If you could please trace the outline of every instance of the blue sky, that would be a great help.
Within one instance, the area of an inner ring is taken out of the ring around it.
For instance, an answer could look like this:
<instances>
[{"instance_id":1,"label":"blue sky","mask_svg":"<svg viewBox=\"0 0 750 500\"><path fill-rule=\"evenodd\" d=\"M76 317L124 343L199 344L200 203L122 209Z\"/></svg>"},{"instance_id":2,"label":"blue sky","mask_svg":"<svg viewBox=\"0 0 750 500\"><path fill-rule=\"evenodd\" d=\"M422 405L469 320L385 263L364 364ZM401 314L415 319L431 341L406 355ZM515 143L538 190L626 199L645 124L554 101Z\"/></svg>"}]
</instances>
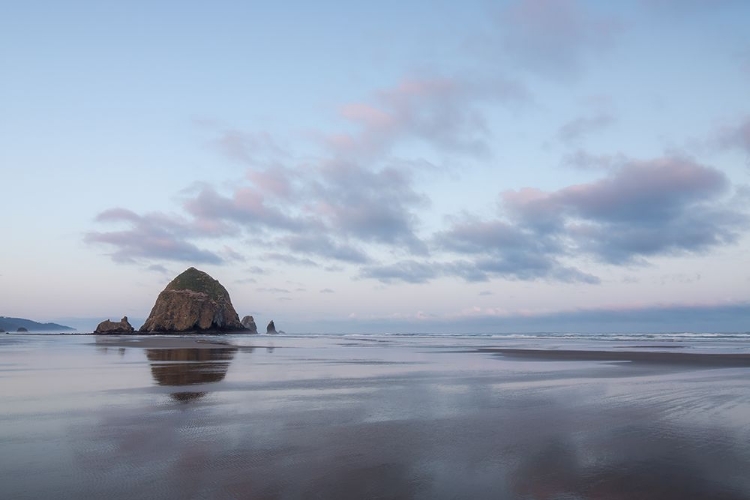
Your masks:
<instances>
[{"instance_id":1,"label":"blue sky","mask_svg":"<svg viewBox=\"0 0 750 500\"><path fill-rule=\"evenodd\" d=\"M518 0L502 2L383 2L348 6L340 2L24 2L4 6L0 21L0 57L3 78L0 102L0 164L3 188L5 245L0 246L1 314L44 320L82 318L80 324L123 315L144 319L158 293L172 277L191 265L206 271L227 286L238 313L275 322L286 331L508 331L531 329L749 330L750 315L750 4L742 1L632 1Z\"/></svg>"}]
</instances>

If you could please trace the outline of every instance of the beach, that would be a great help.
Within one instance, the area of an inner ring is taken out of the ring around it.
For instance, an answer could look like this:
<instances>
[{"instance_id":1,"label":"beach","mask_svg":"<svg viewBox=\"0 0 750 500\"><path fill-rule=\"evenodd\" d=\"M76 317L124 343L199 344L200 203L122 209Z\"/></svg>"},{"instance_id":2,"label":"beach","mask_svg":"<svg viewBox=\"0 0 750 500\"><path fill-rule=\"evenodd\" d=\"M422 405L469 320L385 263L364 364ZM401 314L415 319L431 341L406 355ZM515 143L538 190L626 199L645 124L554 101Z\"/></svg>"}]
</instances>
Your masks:
<instances>
[{"instance_id":1,"label":"beach","mask_svg":"<svg viewBox=\"0 0 750 500\"><path fill-rule=\"evenodd\" d=\"M611 340L535 336L317 335L167 337L56 335L4 335L0 342L0 498L162 498L345 499L357 498L428 499L469 498L516 499L750 499L750 338L633 337Z\"/></svg>"}]
</instances>

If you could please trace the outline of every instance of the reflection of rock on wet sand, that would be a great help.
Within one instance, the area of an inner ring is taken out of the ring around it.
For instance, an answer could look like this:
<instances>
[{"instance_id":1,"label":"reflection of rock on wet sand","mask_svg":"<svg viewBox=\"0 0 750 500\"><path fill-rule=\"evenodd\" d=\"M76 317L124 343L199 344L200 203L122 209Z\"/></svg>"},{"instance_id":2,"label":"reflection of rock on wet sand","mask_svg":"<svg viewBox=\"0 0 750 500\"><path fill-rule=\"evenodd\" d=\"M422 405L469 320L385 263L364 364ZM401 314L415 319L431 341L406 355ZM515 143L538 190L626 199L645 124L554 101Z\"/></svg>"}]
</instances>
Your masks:
<instances>
[{"instance_id":1,"label":"reflection of rock on wet sand","mask_svg":"<svg viewBox=\"0 0 750 500\"><path fill-rule=\"evenodd\" d=\"M179 348L177 349L147 349L146 353L151 365L152 376L158 385L167 386L186 386L219 382L225 378L229 365L237 350L236 348L207 349L203 348ZM181 391L170 394L172 398L179 401L189 401L205 396L206 391Z\"/></svg>"}]
</instances>

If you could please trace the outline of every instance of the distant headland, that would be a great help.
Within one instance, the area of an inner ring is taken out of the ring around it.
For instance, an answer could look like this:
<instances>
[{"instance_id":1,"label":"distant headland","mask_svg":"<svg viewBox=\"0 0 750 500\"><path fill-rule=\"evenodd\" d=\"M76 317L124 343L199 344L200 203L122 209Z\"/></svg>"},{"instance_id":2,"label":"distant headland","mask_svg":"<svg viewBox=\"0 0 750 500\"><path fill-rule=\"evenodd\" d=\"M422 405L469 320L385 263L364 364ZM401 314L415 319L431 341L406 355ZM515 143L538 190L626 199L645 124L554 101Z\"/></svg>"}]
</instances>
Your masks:
<instances>
[{"instance_id":1,"label":"distant headland","mask_svg":"<svg viewBox=\"0 0 750 500\"><path fill-rule=\"evenodd\" d=\"M0 316L0 332L53 332L74 331L75 329L68 326L52 323L40 323L29 319L9 317Z\"/></svg>"}]
</instances>

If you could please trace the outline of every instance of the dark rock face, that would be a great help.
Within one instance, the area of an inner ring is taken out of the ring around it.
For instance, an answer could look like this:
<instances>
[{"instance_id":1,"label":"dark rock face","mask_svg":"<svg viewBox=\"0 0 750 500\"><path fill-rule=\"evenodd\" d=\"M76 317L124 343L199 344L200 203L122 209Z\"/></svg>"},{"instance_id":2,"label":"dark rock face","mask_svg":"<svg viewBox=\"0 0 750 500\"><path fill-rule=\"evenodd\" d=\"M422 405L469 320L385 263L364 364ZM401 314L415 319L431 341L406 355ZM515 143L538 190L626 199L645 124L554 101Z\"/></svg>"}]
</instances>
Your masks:
<instances>
[{"instance_id":1,"label":"dark rock face","mask_svg":"<svg viewBox=\"0 0 750 500\"><path fill-rule=\"evenodd\" d=\"M118 322L113 322L108 319L104 321L99 324L94 332L96 334L126 334L134 332L134 328L129 324L127 316L125 316Z\"/></svg>"},{"instance_id":2,"label":"dark rock face","mask_svg":"<svg viewBox=\"0 0 750 500\"><path fill-rule=\"evenodd\" d=\"M242 318L241 323L248 331L247 333L252 334L258 334L257 326L254 320L253 316L246 316Z\"/></svg>"},{"instance_id":3,"label":"dark rock face","mask_svg":"<svg viewBox=\"0 0 750 500\"><path fill-rule=\"evenodd\" d=\"M273 319L272 322L271 320L267 326L266 334L275 334L279 333L276 330L275 325Z\"/></svg>"},{"instance_id":4,"label":"dark rock face","mask_svg":"<svg viewBox=\"0 0 750 500\"><path fill-rule=\"evenodd\" d=\"M24 327L19 327L17 330L17 332L23 333L24 332L28 332L28 329Z\"/></svg>"},{"instance_id":5,"label":"dark rock face","mask_svg":"<svg viewBox=\"0 0 750 500\"><path fill-rule=\"evenodd\" d=\"M221 332L244 331L245 327L241 323L237 313L233 307L227 290L216 280L212 278L206 273L191 267L173 280L159 295L149 317L139 331L145 333Z\"/></svg>"}]
</instances>

